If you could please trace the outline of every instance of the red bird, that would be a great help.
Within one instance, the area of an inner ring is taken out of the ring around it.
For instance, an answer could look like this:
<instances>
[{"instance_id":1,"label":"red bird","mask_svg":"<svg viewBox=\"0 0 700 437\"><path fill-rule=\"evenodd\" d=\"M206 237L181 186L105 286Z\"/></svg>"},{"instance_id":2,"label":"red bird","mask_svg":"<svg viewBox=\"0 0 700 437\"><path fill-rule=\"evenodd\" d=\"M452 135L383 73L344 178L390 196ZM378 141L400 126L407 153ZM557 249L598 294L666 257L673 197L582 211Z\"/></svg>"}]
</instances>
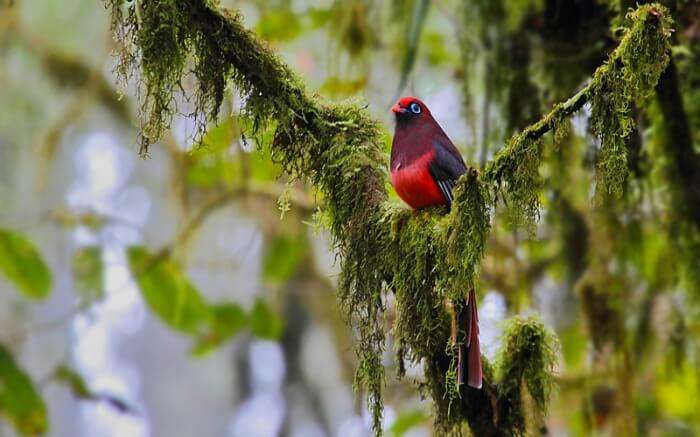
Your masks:
<instances>
[{"instance_id":1,"label":"red bird","mask_svg":"<svg viewBox=\"0 0 700 437\"><path fill-rule=\"evenodd\" d=\"M441 205L451 206L453 187L460 176L466 172L467 168L459 152L433 117L424 103L415 97L403 97L392 108L396 118L396 126L392 145L390 169L392 183L398 195L413 209L419 209L430 206ZM479 389L482 385L482 373L478 321L475 293L471 288L466 302L455 305L457 330L456 339L458 346L458 383L462 384L466 378L468 386Z\"/></svg>"}]
</instances>

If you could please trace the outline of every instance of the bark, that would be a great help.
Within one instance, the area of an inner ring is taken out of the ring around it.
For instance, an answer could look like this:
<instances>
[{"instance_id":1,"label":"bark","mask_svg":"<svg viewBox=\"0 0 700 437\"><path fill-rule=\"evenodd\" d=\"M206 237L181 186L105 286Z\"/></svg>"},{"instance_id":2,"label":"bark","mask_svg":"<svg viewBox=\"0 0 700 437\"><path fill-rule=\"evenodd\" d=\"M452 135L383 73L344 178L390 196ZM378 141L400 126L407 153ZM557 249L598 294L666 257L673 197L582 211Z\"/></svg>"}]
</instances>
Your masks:
<instances>
[{"instance_id":1,"label":"bark","mask_svg":"<svg viewBox=\"0 0 700 437\"><path fill-rule=\"evenodd\" d=\"M700 229L700 155L694 151L691 132L685 110L681 93L677 69L673 60L671 60L668 67L660 78L656 91L663 118L666 125L668 138L667 151L673 163L673 169L678 182L678 190L682 201L676 206Z\"/></svg>"}]
</instances>

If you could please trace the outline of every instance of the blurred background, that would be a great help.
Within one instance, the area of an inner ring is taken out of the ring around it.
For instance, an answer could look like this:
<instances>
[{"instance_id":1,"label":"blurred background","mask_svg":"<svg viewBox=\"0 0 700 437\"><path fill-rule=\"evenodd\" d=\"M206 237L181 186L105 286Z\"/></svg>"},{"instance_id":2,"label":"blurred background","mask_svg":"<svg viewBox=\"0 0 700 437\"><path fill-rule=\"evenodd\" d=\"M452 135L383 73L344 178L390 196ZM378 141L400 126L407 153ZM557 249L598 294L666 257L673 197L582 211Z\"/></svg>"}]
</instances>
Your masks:
<instances>
[{"instance_id":1,"label":"blurred background","mask_svg":"<svg viewBox=\"0 0 700 437\"><path fill-rule=\"evenodd\" d=\"M0 436L44 433L55 436L369 436L369 421L361 394L352 391L354 333L347 327L334 299L335 257L323 228L314 221L315 195L303 182L287 180L246 135L238 117L240 97L233 88L226 97L219 122L195 145L190 103L180 96L172 127L144 159L138 155L138 103L135 85L116 83L109 15L101 2L93 0L0 0L0 298ZM636 107L625 197L614 204L594 207L592 199L597 141L589 134L587 108L571 119L571 130L552 139L542 171L544 208L533 238L497 219L482 268L480 295L481 342L485 355L494 357L505 317L537 312L561 340L557 386L543 433L549 435L695 435L700 432L699 307L700 247L700 150L700 4L692 1L669 2L677 22L672 65L658 93ZM616 44L630 2L533 0L258 1L221 1L222 6L242 11L245 24L270 44L314 92L329 100L359 98L387 130L387 158L393 123L389 108L398 95L413 94L423 99L470 164L480 167L516 132L580 89ZM394 377L397 363L388 344L385 425L388 435L433 436L430 406L415 389L422 373L414 367L401 382Z\"/></svg>"}]
</instances>

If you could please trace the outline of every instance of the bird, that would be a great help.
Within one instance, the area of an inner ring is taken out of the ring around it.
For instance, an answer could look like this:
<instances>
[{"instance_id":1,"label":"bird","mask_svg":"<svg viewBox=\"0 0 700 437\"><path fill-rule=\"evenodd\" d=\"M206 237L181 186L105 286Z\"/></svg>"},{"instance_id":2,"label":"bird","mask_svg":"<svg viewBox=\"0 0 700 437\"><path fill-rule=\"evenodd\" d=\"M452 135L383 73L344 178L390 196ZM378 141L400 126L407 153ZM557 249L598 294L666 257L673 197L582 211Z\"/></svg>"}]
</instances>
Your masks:
<instances>
[{"instance_id":1,"label":"bird","mask_svg":"<svg viewBox=\"0 0 700 437\"><path fill-rule=\"evenodd\" d=\"M415 211L428 207L442 205L450 208L453 201L453 189L457 181L468 169L460 153L435 119L426 105L419 98L408 96L399 99L392 107L396 122L391 151L390 164L391 183L399 197ZM457 361L457 380L460 385L466 381L467 385L476 389L481 389L483 377L479 338L478 315L475 292L472 286L464 302L453 303L455 315L453 321L452 341L457 343L458 348Z\"/></svg>"}]
</instances>

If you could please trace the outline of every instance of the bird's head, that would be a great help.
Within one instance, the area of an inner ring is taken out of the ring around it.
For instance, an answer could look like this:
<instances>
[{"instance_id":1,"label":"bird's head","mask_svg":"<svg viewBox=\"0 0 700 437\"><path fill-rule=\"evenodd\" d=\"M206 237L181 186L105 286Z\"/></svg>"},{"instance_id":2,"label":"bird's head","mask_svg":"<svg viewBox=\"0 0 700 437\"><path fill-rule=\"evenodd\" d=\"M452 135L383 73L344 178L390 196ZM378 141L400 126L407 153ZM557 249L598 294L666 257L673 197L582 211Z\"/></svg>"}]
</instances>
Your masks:
<instances>
[{"instance_id":1,"label":"bird's head","mask_svg":"<svg viewBox=\"0 0 700 437\"><path fill-rule=\"evenodd\" d=\"M409 96L399 99L397 103L390 109L394 112L397 122L402 123L431 118L430 112L425 104L419 99L415 97Z\"/></svg>"}]
</instances>

